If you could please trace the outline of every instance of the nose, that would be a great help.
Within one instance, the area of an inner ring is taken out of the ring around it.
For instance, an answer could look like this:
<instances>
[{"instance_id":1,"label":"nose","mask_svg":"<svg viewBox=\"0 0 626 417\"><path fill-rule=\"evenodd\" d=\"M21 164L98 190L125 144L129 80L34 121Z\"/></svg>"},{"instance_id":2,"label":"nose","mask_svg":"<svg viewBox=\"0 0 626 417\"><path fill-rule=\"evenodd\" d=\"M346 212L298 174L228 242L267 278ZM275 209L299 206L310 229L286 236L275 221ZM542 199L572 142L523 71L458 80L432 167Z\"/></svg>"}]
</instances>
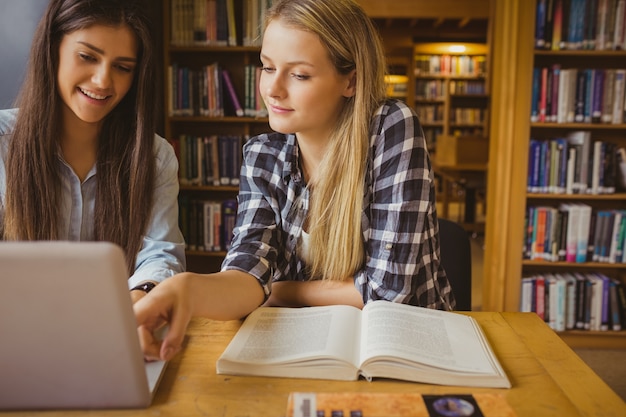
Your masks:
<instances>
[{"instance_id":1,"label":"nose","mask_svg":"<svg viewBox=\"0 0 626 417\"><path fill-rule=\"evenodd\" d=\"M94 85L102 89L109 88L112 82L111 75L111 70L109 66L103 64L96 67L94 72L92 76L92 81Z\"/></svg>"},{"instance_id":2,"label":"nose","mask_svg":"<svg viewBox=\"0 0 626 417\"><path fill-rule=\"evenodd\" d=\"M262 71L260 86L264 89L260 92L264 92L267 97L275 98L279 98L284 96L285 89L281 77L276 73L269 74Z\"/></svg>"}]
</instances>

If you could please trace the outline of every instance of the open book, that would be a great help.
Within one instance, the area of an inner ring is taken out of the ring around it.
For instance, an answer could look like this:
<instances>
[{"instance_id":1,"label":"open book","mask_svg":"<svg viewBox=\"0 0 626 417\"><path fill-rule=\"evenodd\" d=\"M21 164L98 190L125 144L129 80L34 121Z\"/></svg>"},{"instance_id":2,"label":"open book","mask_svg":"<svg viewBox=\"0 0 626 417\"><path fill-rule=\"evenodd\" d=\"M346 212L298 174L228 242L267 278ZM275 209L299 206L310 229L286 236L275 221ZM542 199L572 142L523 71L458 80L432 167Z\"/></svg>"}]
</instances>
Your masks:
<instances>
[{"instance_id":1,"label":"open book","mask_svg":"<svg viewBox=\"0 0 626 417\"><path fill-rule=\"evenodd\" d=\"M387 378L435 384L480 387L511 388L510 383L477 322L471 317L456 313L429 309L382 301L376 301L366 305L363 309L341 305L322 307L292 308L261 307L249 315L217 362L217 372L221 374L347 380L355 380L362 376L369 380L373 378Z\"/></svg>"}]
</instances>

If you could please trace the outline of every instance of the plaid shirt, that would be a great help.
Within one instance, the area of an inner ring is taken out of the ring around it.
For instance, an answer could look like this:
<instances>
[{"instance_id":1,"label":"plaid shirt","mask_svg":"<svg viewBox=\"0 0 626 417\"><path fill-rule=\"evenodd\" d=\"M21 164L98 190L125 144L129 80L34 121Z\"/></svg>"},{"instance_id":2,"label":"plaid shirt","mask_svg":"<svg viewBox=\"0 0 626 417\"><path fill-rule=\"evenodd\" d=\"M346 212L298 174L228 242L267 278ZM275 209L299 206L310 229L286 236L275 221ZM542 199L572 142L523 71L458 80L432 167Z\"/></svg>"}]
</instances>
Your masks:
<instances>
[{"instance_id":1,"label":"plaid shirt","mask_svg":"<svg viewBox=\"0 0 626 417\"><path fill-rule=\"evenodd\" d=\"M389 100L375 112L371 130L371 141L365 183L362 225L366 259L363 266L354 276L355 285L362 295L364 303L380 299L432 308L454 307L455 302L449 282L439 260L439 243L433 174L421 127L415 113L401 101ZM232 245L222 265L222 269L236 269L250 273L257 278L269 297L271 280L310 280L303 259L298 254L298 247L309 206L310 195L299 166L297 139L293 134L268 133L257 136L245 144L238 202L238 215Z\"/></svg>"}]
</instances>

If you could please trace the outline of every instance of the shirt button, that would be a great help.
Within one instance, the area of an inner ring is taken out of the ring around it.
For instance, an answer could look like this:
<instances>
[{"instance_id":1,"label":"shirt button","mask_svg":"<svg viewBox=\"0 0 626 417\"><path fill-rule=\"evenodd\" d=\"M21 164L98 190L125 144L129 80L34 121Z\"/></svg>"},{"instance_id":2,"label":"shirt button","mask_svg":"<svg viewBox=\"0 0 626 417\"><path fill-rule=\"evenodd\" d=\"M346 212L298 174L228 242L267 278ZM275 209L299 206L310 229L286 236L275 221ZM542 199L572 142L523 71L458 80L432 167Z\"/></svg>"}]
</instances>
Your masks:
<instances>
[{"instance_id":1,"label":"shirt button","mask_svg":"<svg viewBox=\"0 0 626 417\"><path fill-rule=\"evenodd\" d=\"M385 249L387 250L391 250L393 248L393 244L392 243L388 243L385 245Z\"/></svg>"}]
</instances>

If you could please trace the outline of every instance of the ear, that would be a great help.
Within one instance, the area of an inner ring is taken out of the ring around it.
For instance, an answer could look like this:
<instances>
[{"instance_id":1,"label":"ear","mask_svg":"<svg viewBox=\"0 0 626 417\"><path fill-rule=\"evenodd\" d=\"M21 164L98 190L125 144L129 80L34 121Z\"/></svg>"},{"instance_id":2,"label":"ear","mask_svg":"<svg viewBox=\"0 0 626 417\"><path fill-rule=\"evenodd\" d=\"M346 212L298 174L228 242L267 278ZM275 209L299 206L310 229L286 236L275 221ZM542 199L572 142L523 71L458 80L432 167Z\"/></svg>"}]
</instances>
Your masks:
<instances>
[{"instance_id":1,"label":"ear","mask_svg":"<svg viewBox=\"0 0 626 417\"><path fill-rule=\"evenodd\" d=\"M348 76L348 84L346 88L343 93L343 96L347 98L352 97L356 94L356 70L352 70L350 74Z\"/></svg>"}]
</instances>

